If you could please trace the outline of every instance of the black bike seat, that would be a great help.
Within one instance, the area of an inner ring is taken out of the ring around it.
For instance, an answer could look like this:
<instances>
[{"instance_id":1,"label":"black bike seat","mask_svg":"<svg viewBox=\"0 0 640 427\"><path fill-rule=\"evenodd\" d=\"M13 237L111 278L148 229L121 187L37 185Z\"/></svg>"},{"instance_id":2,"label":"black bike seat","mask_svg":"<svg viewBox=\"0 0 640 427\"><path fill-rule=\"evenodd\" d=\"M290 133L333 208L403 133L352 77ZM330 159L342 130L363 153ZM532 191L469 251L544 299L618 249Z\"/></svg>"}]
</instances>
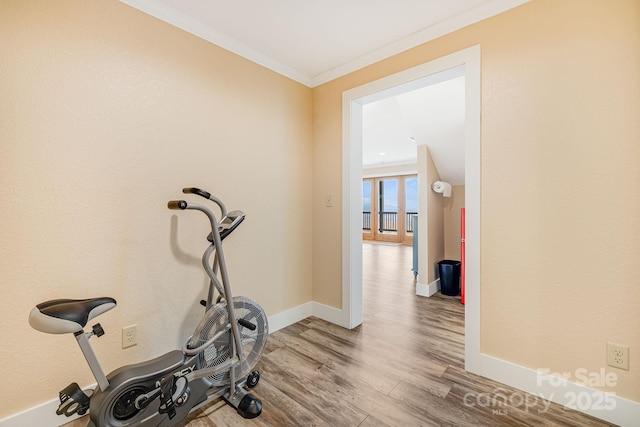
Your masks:
<instances>
[{"instance_id":1,"label":"black bike seat","mask_svg":"<svg viewBox=\"0 0 640 427\"><path fill-rule=\"evenodd\" d=\"M29 323L33 328L42 332L55 334L74 333L82 331L86 324L92 319L116 306L115 299L107 297L106 297L79 300L69 299L57 299L44 302L37 305L32 310L29 317Z\"/></svg>"}]
</instances>

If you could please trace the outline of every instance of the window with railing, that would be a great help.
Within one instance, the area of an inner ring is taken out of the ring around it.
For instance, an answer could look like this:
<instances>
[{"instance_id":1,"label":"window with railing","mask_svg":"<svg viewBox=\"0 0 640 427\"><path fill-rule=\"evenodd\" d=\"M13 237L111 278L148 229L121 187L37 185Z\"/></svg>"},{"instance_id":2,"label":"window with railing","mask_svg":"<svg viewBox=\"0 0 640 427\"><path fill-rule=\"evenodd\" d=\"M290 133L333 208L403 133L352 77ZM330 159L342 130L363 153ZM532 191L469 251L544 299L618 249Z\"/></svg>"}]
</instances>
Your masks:
<instances>
[{"instance_id":1,"label":"window with railing","mask_svg":"<svg viewBox=\"0 0 640 427\"><path fill-rule=\"evenodd\" d=\"M417 215L418 200L417 179L416 175L407 175L403 176L390 176L370 178L363 178L362 226L364 239L410 243L413 236L413 217Z\"/></svg>"}]
</instances>

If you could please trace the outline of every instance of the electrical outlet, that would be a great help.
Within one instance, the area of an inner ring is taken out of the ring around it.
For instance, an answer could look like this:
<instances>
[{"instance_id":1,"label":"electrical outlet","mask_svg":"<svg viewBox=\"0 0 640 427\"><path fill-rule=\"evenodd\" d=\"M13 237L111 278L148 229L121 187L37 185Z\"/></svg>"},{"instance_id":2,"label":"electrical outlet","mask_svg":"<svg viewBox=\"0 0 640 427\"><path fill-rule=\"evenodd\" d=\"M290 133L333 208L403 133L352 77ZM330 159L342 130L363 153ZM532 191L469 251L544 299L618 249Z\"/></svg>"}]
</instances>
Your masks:
<instances>
[{"instance_id":1,"label":"electrical outlet","mask_svg":"<svg viewBox=\"0 0 640 427\"><path fill-rule=\"evenodd\" d=\"M332 195L326 195L325 198L325 206L328 207L332 207L333 205L333 199Z\"/></svg>"},{"instance_id":2,"label":"electrical outlet","mask_svg":"<svg viewBox=\"0 0 640 427\"><path fill-rule=\"evenodd\" d=\"M137 325L136 324L128 326L122 328L122 347L123 349L137 345Z\"/></svg>"},{"instance_id":3,"label":"electrical outlet","mask_svg":"<svg viewBox=\"0 0 640 427\"><path fill-rule=\"evenodd\" d=\"M629 347L609 342L607 342L607 365L625 370L629 370Z\"/></svg>"}]
</instances>

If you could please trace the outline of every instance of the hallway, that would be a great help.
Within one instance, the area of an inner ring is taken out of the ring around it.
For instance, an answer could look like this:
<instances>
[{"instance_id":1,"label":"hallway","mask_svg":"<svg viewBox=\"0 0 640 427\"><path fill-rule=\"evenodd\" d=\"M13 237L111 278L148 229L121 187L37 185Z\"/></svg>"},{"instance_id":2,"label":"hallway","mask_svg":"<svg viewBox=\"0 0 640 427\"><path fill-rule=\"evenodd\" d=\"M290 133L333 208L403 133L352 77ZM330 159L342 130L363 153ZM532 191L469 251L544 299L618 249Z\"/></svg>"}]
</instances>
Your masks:
<instances>
[{"instance_id":1,"label":"hallway","mask_svg":"<svg viewBox=\"0 0 640 427\"><path fill-rule=\"evenodd\" d=\"M363 247L363 301L364 323L361 327L365 333L373 333L377 330L381 334L390 333L395 337L413 337L415 340L407 339L407 345L419 354L426 355L431 359L463 369L464 365L464 307L457 298L443 296L439 293L430 298L419 297L415 295L415 283L412 269L412 246L404 245L364 242ZM425 340L429 345L423 346Z\"/></svg>"}]
</instances>

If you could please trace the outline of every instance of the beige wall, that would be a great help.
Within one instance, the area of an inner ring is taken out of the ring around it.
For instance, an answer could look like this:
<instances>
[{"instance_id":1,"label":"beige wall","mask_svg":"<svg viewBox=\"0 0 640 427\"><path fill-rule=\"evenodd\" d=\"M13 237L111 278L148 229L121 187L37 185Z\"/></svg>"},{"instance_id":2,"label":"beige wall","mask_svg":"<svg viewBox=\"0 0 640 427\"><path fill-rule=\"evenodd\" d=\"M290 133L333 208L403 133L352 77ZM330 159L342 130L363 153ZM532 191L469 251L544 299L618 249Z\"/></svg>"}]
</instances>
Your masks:
<instances>
[{"instance_id":1,"label":"beige wall","mask_svg":"<svg viewBox=\"0 0 640 427\"><path fill-rule=\"evenodd\" d=\"M640 3L636 0L596 1L568 0L536 0L313 89L314 142L313 161L314 207L321 203L323 194L341 194L341 134L341 92L479 43L482 51L481 260L481 351L528 368L547 368L555 372L573 372L580 367L594 372L605 366L605 344L609 340L631 346L631 371L617 371L616 394L640 402L640 337L637 326L640 319L640 247L637 240L640 227L640 63ZM313 296L316 301L336 307L341 307L341 260L340 219L338 207L333 214L313 219Z\"/></svg>"},{"instance_id":2,"label":"beige wall","mask_svg":"<svg viewBox=\"0 0 640 427\"><path fill-rule=\"evenodd\" d=\"M168 211L166 201L180 197L183 186L200 186L222 197L231 209L243 209L248 218L224 244L235 292L257 299L271 316L311 300L311 89L301 85L115 1L2 1L0 15L0 265L2 297L0 301L0 363L4 368L0 390L0 418L57 397L58 391L74 380L85 386L94 382L72 337L43 334L30 329L27 321L30 310L38 302L57 297L80 298L109 295L115 297L119 306L99 319L108 334L92 342L107 373L120 365L141 361L178 347L193 330L203 309L197 302L205 295L207 283L198 260L206 246L207 222L201 213ZM121 351L121 327L138 323L138 346Z\"/></svg>"},{"instance_id":3,"label":"beige wall","mask_svg":"<svg viewBox=\"0 0 640 427\"><path fill-rule=\"evenodd\" d=\"M460 218L461 213L460 209L465 206L465 185L452 186L452 194L450 198L443 198L444 216L444 244L445 258L452 260L461 260L460 253L460 241L461 237Z\"/></svg>"}]
</instances>

